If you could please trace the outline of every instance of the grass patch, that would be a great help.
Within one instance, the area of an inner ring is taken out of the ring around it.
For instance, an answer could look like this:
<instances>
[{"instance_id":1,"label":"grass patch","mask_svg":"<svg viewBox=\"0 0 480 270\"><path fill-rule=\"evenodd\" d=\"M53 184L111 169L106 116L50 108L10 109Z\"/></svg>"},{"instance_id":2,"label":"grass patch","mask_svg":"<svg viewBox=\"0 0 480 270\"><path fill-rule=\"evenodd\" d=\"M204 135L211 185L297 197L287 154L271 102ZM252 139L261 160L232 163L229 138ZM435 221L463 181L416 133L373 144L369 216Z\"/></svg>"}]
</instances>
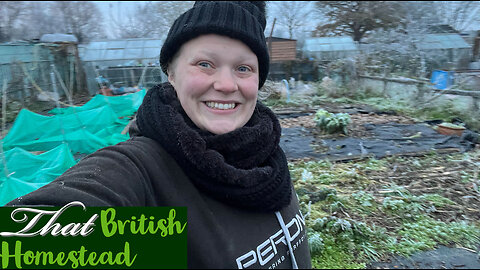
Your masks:
<instances>
[{"instance_id":1,"label":"grass patch","mask_svg":"<svg viewBox=\"0 0 480 270\"><path fill-rule=\"evenodd\" d=\"M432 249L439 244L446 245L457 243L469 248L475 249L480 239L480 231L478 226L471 225L463 221L447 223L439 221L427 217L423 217L414 222L407 222L403 224L402 228L398 231L398 235L402 236L401 240L394 244L389 246L393 253L404 255L408 256L419 250L425 250Z\"/></svg>"}]
</instances>

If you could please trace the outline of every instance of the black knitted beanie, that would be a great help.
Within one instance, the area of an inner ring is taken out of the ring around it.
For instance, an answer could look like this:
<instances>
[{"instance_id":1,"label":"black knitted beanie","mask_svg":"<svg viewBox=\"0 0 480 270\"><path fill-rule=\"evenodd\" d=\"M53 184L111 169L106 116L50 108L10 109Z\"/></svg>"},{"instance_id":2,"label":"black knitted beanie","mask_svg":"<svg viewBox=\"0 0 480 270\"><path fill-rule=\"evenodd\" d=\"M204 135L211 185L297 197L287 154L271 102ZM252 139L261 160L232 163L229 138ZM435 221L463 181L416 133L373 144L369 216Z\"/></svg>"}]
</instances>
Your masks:
<instances>
[{"instance_id":1,"label":"black knitted beanie","mask_svg":"<svg viewBox=\"0 0 480 270\"><path fill-rule=\"evenodd\" d=\"M166 75L168 67L173 57L184 43L201 35L206 34L218 34L242 41L256 54L259 64L259 88L262 87L267 77L269 69L269 56L264 34L266 24L265 13L265 1L197 1L192 8L181 15L176 19L171 28L161 50L160 57L160 63L163 71Z\"/></svg>"}]
</instances>

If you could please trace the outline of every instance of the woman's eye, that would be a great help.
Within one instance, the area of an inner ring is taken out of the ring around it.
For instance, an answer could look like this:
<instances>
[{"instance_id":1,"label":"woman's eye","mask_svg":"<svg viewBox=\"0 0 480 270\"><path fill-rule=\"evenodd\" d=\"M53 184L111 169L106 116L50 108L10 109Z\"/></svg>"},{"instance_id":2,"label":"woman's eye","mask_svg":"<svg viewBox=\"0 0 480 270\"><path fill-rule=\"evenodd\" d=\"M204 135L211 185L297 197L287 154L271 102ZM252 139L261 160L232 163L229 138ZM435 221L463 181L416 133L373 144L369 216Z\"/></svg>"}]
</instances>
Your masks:
<instances>
[{"instance_id":1,"label":"woman's eye","mask_svg":"<svg viewBox=\"0 0 480 270\"><path fill-rule=\"evenodd\" d=\"M239 68L238 66L238 71L243 72L247 72L251 70L249 67L245 66L240 66Z\"/></svg>"},{"instance_id":2,"label":"woman's eye","mask_svg":"<svg viewBox=\"0 0 480 270\"><path fill-rule=\"evenodd\" d=\"M212 67L210 63L206 62L202 62L198 63L199 66L207 68L211 68Z\"/></svg>"}]
</instances>

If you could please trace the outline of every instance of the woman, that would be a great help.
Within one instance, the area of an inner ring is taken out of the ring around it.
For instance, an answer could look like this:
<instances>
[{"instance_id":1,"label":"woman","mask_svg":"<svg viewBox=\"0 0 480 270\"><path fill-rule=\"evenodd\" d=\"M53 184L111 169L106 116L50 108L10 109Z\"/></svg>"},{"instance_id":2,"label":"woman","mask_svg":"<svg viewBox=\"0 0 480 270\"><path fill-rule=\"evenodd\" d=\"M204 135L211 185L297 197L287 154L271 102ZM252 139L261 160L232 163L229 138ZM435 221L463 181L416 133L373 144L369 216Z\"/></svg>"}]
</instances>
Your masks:
<instances>
[{"instance_id":1,"label":"woman","mask_svg":"<svg viewBox=\"0 0 480 270\"><path fill-rule=\"evenodd\" d=\"M169 82L150 89L138 111L136 124L130 129L131 139L120 144L102 149L84 159L50 184L9 203L9 205L63 205L76 199L88 206L186 206L188 213L188 266L198 268L311 268L305 224L292 186L285 156L279 145L281 130L278 120L269 109L257 101L257 93L267 78L269 61L264 35L265 21L265 2L197 2L194 7L183 14L175 21L161 50L160 61Z\"/></svg>"}]
</instances>

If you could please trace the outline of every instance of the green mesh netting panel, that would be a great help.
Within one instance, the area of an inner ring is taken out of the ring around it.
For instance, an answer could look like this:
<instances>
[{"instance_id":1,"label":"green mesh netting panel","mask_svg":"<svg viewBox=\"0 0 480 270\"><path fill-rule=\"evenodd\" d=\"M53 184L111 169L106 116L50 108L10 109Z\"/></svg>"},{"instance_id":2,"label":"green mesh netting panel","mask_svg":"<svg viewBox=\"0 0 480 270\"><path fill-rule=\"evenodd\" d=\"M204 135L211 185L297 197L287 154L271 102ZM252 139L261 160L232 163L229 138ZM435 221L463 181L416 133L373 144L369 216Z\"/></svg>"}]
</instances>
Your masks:
<instances>
[{"instance_id":1,"label":"green mesh netting panel","mask_svg":"<svg viewBox=\"0 0 480 270\"><path fill-rule=\"evenodd\" d=\"M98 108L71 114L66 114L51 116L45 116L37 114L25 109L21 110L8 134L4 137L4 149L10 149L16 147L20 147L29 151L47 151L62 144L67 143L74 153L91 153L103 147L123 141L129 138L129 136L120 134L124 127L128 124L128 120L120 120L110 106L103 106Z\"/></svg>"},{"instance_id":2,"label":"green mesh netting panel","mask_svg":"<svg viewBox=\"0 0 480 270\"><path fill-rule=\"evenodd\" d=\"M147 90L142 90L136 93L122 96L106 97L99 94L83 106L51 110L57 115L51 116L44 116L25 109L20 111L12 127L3 140L3 148L7 150L4 154L7 165L7 171L5 171L3 160L0 155L0 206L18 197L33 191L49 183L59 176L66 170L76 163L72 154L90 154L101 148L130 139L128 134L121 134L128 122L125 116L133 116L142 102ZM34 155L26 151L47 151L39 155Z\"/></svg>"},{"instance_id":3,"label":"green mesh netting panel","mask_svg":"<svg viewBox=\"0 0 480 270\"><path fill-rule=\"evenodd\" d=\"M3 153L6 161L7 171L5 171L5 164L1 155L0 158L0 206L4 205L11 200L31 192L49 183L75 164L75 161L67 145L63 144L47 152L37 155L28 152L20 148L14 148Z\"/></svg>"},{"instance_id":4,"label":"green mesh netting panel","mask_svg":"<svg viewBox=\"0 0 480 270\"><path fill-rule=\"evenodd\" d=\"M88 102L82 106L76 107L60 108L56 108L49 111L50 114L72 114L97 108L104 106L109 106L113 109L117 116L121 117L126 116L133 115L138 109L141 104L146 93L146 89L143 89L137 92L120 96L111 96L97 95Z\"/></svg>"}]
</instances>

